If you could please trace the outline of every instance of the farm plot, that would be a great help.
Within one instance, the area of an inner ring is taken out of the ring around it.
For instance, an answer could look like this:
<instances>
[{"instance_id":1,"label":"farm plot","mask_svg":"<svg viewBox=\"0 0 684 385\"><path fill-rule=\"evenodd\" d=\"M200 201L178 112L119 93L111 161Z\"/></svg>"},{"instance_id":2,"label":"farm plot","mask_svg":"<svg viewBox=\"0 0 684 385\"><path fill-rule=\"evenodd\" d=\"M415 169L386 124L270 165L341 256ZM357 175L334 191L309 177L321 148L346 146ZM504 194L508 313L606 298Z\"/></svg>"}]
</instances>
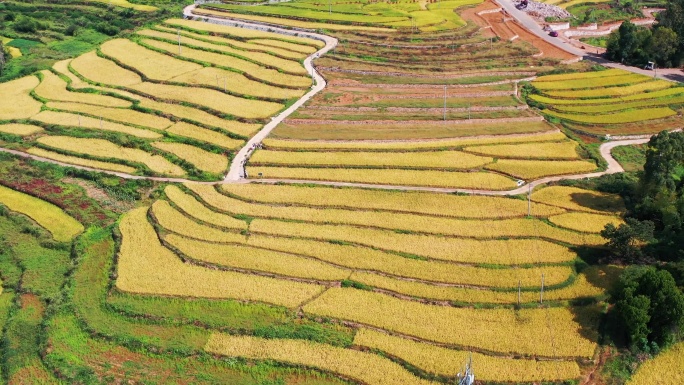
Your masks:
<instances>
[{"instance_id":1,"label":"farm plot","mask_svg":"<svg viewBox=\"0 0 684 385\"><path fill-rule=\"evenodd\" d=\"M41 108L41 103L31 97L30 93L35 87L39 85L39 80L34 76L26 76L26 77L0 84L0 95L4 95L0 103L0 120L19 119L27 118L39 112Z\"/></svg>"},{"instance_id":2,"label":"farm plot","mask_svg":"<svg viewBox=\"0 0 684 385\"><path fill-rule=\"evenodd\" d=\"M198 169L205 172L219 174L224 172L228 165L228 159L223 155L212 153L194 146L182 143L164 142L154 142L150 145L154 147L170 153L190 163Z\"/></svg>"},{"instance_id":3,"label":"farm plot","mask_svg":"<svg viewBox=\"0 0 684 385\"><path fill-rule=\"evenodd\" d=\"M666 385L674 385L682 383L684 376L680 369L684 363L684 343L679 342L667 350L659 354L654 358L643 363L629 381L628 385L645 385L651 383L656 383Z\"/></svg>"},{"instance_id":4,"label":"farm plot","mask_svg":"<svg viewBox=\"0 0 684 385\"><path fill-rule=\"evenodd\" d=\"M539 92L528 96L531 102L543 109L542 113L553 118L586 126L583 130L590 132L602 132L606 130L594 126L608 124L613 125L635 123L659 120L673 116L678 113L669 106L677 106L684 102L681 89L674 87L672 83L614 69L603 71L562 75L543 76L530 83ZM644 125L641 130L649 133L649 125ZM621 128L618 126L608 131Z\"/></svg>"},{"instance_id":5,"label":"farm plot","mask_svg":"<svg viewBox=\"0 0 684 385\"><path fill-rule=\"evenodd\" d=\"M27 136L36 134L42 132L44 128L37 126L33 125L23 124L9 123L11 124L0 124L0 132L3 133L21 136Z\"/></svg>"},{"instance_id":6,"label":"farm plot","mask_svg":"<svg viewBox=\"0 0 684 385\"><path fill-rule=\"evenodd\" d=\"M0 204L4 205L11 210L26 215L51 233L55 240L62 242L66 242L70 241L84 230L84 226L67 214L58 207L50 203L34 197L8 188L0 185Z\"/></svg>"},{"instance_id":7,"label":"farm plot","mask_svg":"<svg viewBox=\"0 0 684 385\"><path fill-rule=\"evenodd\" d=\"M140 138L149 139L157 139L162 137L161 134L151 130L140 129L135 127L103 120L87 116L82 116L77 114L45 110L32 117L31 119L37 121L50 125L55 125L67 127L95 129L93 130L111 131L126 134Z\"/></svg>"},{"instance_id":8,"label":"farm plot","mask_svg":"<svg viewBox=\"0 0 684 385\"><path fill-rule=\"evenodd\" d=\"M71 102L98 105L108 107L131 107L131 102L121 99L103 95L79 92L69 92L67 89L67 83L58 76L49 71L45 70L40 72L43 78L39 85L34 90L36 94L42 98L54 101Z\"/></svg>"},{"instance_id":9,"label":"farm plot","mask_svg":"<svg viewBox=\"0 0 684 385\"><path fill-rule=\"evenodd\" d=\"M67 152L76 156L80 155L84 155L105 161L110 160L127 162L134 164L143 164L152 171L163 175L178 176L182 176L187 173L180 167L172 163L163 157L158 155L154 155L139 149L121 147L111 142L101 139L79 138L60 136L46 136L38 139L38 143L50 149Z\"/></svg>"},{"instance_id":10,"label":"farm plot","mask_svg":"<svg viewBox=\"0 0 684 385\"><path fill-rule=\"evenodd\" d=\"M124 108L111 108L78 103L50 102L45 105L51 109L88 114L92 117L97 117L132 125L159 130L166 129L174 123L168 119L154 115L148 114L133 110Z\"/></svg>"},{"instance_id":11,"label":"farm plot","mask_svg":"<svg viewBox=\"0 0 684 385\"><path fill-rule=\"evenodd\" d=\"M372 377L354 377L370 370L369 362L386 359L376 352L391 354L401 371L407 362L422 373L449 376L464 351L473 350L482 367L482 378L503 381L571 380L578 377L577 358L593 356L597 337L584 330L598 320L594 307L564 307L563 301L600 298L616 275L614 267L588 267L578 273L569 263L577 257L568 247L536 239L516 239L467 239L467 235L494 237L498 231L515 232L538 219L484 220L493 215L525 216L526 201L507 198L392 192L340 188L260 185L225 185L221 187L191 183L165 188L165 199L127 214L120 224L123 241L119 256L117 287L125 292L212 298L227 298L276 304L301 309L309 316L348 322L355 331L354 345L373 349L369 351L348 350L368 358L352 372L345 371L350 359L334 359L328 367L303 352L291 353L296 340L233 336L229 346L207 344L208 351L232 356L303 364L377 383ZM402 219L415 224L437 222L433 229L444 228L455 233L470 228L471 233L443 237L395 230ZM521 303L538 302L541 273L545 274L545 301L556 301L558 307L515 310L506 307L516 302L518 285L522 286ZM576 211L537 203L533 204L544 218ZM456 337L454 331L466 324L477 331L472 337ZM302 341L305 346L345 353L345 348ZM492 309L450 307L454 304L489 304ZM287 345L285 356L262 344ZM330 224L336 221L349 221L356 214L354 225ZM531 231L530 237L537 238L548 230ZM508 371L494 370L498 365L510 364ZM461 221L443 215L472 218ZM258 344L258 354L250 350L253 343ZM550 357L553 361L537 361L537 357ZM441 220L453 220L454 229ZM423 223L410 217L425 217ZM371 307L378 312L362 312Z\"/></svg>"},{"instance_id":12,"label":"farm plot","mask_svg":"<svg viewBox=\"0 0 684 385\"><path fill-rule=\"evenodd\" d=\"M89 167L101 170L106 170L126 173L131 175L137 171L134 167L108 162L98 161L90 159L81 158L74 156L70 156L36 147L31 147L26 152L30 154L68 164Z\"/></svg>"}]
</instances>

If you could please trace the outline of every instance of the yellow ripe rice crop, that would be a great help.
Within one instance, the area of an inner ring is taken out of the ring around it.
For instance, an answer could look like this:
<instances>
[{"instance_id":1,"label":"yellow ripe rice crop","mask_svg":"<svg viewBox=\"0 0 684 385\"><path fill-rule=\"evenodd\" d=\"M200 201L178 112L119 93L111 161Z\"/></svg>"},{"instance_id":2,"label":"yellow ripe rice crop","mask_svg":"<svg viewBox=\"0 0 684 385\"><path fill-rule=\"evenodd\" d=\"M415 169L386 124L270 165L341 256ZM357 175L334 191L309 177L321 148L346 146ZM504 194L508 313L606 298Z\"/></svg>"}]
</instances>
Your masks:
<instances>
[{"instance_id":1,"label":"yellow ripe rice crop","mask_svg":"<svg viewBox=\"0 0 684 385\"><path fill-rule=\"evenodd\" d=\"M304 312L312 315L342 319L387 330L430 341L484 349L495 352L552 357L593 357L597 341L588 339L579 331L583 328L575 320L574 311L580 311L584 309L550 308L524 309L520 310L508 309L479 309L438 306L403 300L391 296L362 290L347 288L331 288L303 307ZM468 330L470 333L460 333L459 330Z\"/></svg>"},{"instance_id":2,"label":"yellow ripe rice crop","mask_svg":"<svg viewBox=\"0 0 684 385\"><path fill-rule=\"evenodd\" d=\"M633 101L639 101L670 97L673 96L681 96L684 92L680 87L674 87L646 93L640 93L628 96L607 98L591 99L556 99L534 94L529 96L532 99L541 103L556 105L608 105Z\"/></svg>"},{"instance_id":3,"label":"yellow ripe rice crop","mask_svg":"<svg viewBox=\"0 0 684 385\"><path fill-rule=\"evenodd\" d=\"M173 124L173 122L165 118L160 117L125 108L112 108L76 103L48 102L47 107L55 109L88 114L97 117L102 117L106 119L130 124L139 126L162 130L167 128Z\"/></svg>"},{"instance_id":4,"label":"yellow ripe rice crop","mask_svg":"<svg viewBox=\"0 0 684 385\"><path fill-rule=\"evenodd\" d=\"M476 221L465 219L427 216L404 213L381 212L370 210L358 210L272 205L246 202L217 193L212 186L188 184L191 189L210 205L219 210L242 215L265 218L278 218L323 223L336 223L425 233L442 234L463 237L489 238L506 237L542 237L578 245L597 245L605 243L604 239L598 236L583 234L554 227L540 220L519 218L513 219L480 220ZM532 214L536 212L538 203L532 206Z\"/></svg>"},{"instance_id":5,"label":"yellow ripe rice crop","mask_svg":"<svg viewBox=\"0 0 684 385\"><path fill-rule=\"evenodd\" d=\"M264 66L250 61L245 58L239 58L234 56L185 47L183 47L181 56L192 59L242 71L256 78L273 84L298 87L307 87L311 85L311 80L309 76L294 75L281 73L276 69L267 68ZM160 41L147 40L146 45L172 53L177 52L177 46L173 44Z\"/></svg>"},{"instance_id":6,"label":"yellow ripe rice crop","mask_svg":"<svg viewBox=\"0 0 684 385\"><path fill-rule=\"evenodd\" d=\"M665 89L672 86L671 82L663 80L653 80L629 86L619 87L614 87L596 88L581 90L573 90L551 91L545 92L546 95L559 98L590 98L614 96L625 96L640 93Z\"/></svg>"},{"instance_id":7,"label":"yellow ripe rice crop","mask_svg":"<svg viewBox=\"0 0 684 385\"><path fill-rule=\"evenodd\" d=\"M72 60L70 65L80 75L94 82L110 85L121 86L128 86L141 83L142 81L141 77L136 73L120 67L114 62L104 58L97 56L96 52L93 51L82 55Z\"/></svg>"},{"instance_id":8,"label":"yellow ripe rice crop","mask_svg":"<svg viewBox=\"0 0 684 385\"><path fill-rule=\"evenodd\" d=\"M591 113L607 113L635 108L663 106L676 105L684 103L684 94L660 99L639 100L632 102L624 102L612 104L584 105L566 105L554 106L553 109L561 112L578 113L588 114Z\"/></svg>"},{"instance_id":9,"label":"yellow ripe rice crop","mask_svg":"<svg viewBox=\"0 0 684 385\"><path fill-rule=\"evenodd\" d=\"M113 5L120 7L133 9L144 12L152 12L158 10L158 8L153 6L148 5L144 5L131 3L126 0L86 0L86 2L97 2L106 4L110 6Z\"/></svg>"},{"instance_id":10,"label":"yellow ripe rice crop","mask_svg":"<svg viewBox=\"0 0 684 385\"><path fill-rule=\"evenodd\" d=\"M268 138L264 140L264 145L270 149L317 149L321 150L332 149L347 149L385 151L395 151L425 149L435 149L473 145L513 143L542 142L551 141L566 140L567 138L563 133L556 131L551 131L538 134L514 135L502 135L497 137L473 139L462 138L429 140L410 142L405 141L389 142L337 141L300 140L272 139Z\"/></svg>"},{"instance_id":11,"label":"yellow ripe rice crop","mask_svg":"<svg viewBox=\"0 0 684 385\"><path fill-rule=\"evenodd\" d=\"M581 160L567 161L526 160L508 159L499 159L497 162L486 166L487 169L497 171L526 180L532 180L546 176L572 174L578 174L593 171L597 168L595 163L588 161Z\"/></svg>"},{"instance_id":12,"label":"yellow ripe rice crop","mask_svg":"<svg viewBox=\"0 0 684 385\"><path fill-rule=\"evenodd\" d=\"M188 87L151 83L147 82L132 86L131 88L158 98L173 100L191 103L211 108L219 112L249 119L265 118L274 115L284 106L282 104L264 101L241 98L230 95L214 90L202 88L194 88L189 92Z\"/></svg>"},{"instance_id":13,"label":"yellow ripe rice crop","mask_svg":"<svg viewBox=\"0 0 684 385\"><path fill-rule=\"evenodd\" d=\"M0 132L10 134L21 136L27 136L35 134L43 131L43 128L38 126L26 124L8 123L10 124L0 124Z\"/></svg>"},{"instance_id":14,"label":"yellow ripe rice crop","mask_svg":"<svg viewBox=\"0 0 684 385\"><path fill-rule=\"evenodd\" d=\"M251 301L260 301L290 307L296 306L321 292L324 287L317 285L288 281L246 274L208 269L184 263L172 252L161 245L153 228L147 221L146 215L147 207L142 207L133 210L122 217L119 226L122 236L121 246L118 258L116 287L122 291L143 294L168 295L213 298L232 298Z\"/></svg>"},{"instance_id":15,"label":"yellow ripe rice crop","mask_svg":"<svg viewBox=\"0 0 684 385\"><path fill-rule=\"evenodd\" d=\"M76 89L91 88L99 91L111 93L126 97L133 100L138 100L142 98L129 92L118 89L96 86L88 83L80 79L80 78L70 71L69 67L72 62L72 59L67 59L55 63L52 68L61 74L68 77L70 81L69 87Z\"/></svg>"},{"instance_id":16,"label":"yellow ripe rice crop","mask_svg":"<svg viewBox=\"0 0 684 385\"><path fill-rule=\"evenodd\" d=\"M230 232L207 226L202 225L187 217L174 208L166 201L158 200L152 206L152 213L156 221L160 226L169 231L192 238L206 241L230 243L244 243L245 236L236 232ZM246 223L235 222L236 231L246 228Z\"/></svg>"},{"instance_id":17,"label":"yellow ripe rice crop","mask_svg":"<svg viewBox=\"0 0 684 385\"><path fill-rule=\"evenodd\" d=\"M369 169L334 169L283 167L248 167L248 173L253 179L260 173L265 178L289 179L298 180L317 180L347 182L375 184L423 186L454 188L471 188L493 190L506 190L515 188L516 184L512 179L492 173L480 172L454 172L427 170L405 170L389 169L385 170Z\"/></svg>"},{"instance_id":18,"label":"yellow ripe rice crop","mask_svg":"<svg viewBox=\"0 0 684 385\"><path fill-rule=\"evenodd\" d=\"M32 120L40 121L44 123L77 128L83 128L119 132L141 138L148 139L157 139L163 136L156 132L99 119L86 116L81 116L77 114L45 110L32 117Z\"/></svg>"},{"instance_id":19,"label":"yellow ripe rice crop","mask_svg":"<svg viewBox=\"0 0 684 385\"><path fill-rule=\"evenodd\" d=\"M324 208L339 208L381 210L433 215L438 216L480 219L485 218L506 218L526 216L528 205L525 201L503 197L477 196L463 196L417 192L399 192L363 189L285 185L255 184L225 184L220 187L225 192L239 196L243 199L266 203L303 205ZM539 216L548 216L562 213L564 210L546 205L533 205L533 214ZM201 187L192 185L193 189Z\"/></svg>"},{"instance_id":20,"label":"yellow ripe rice crop","mask_svg":"<svg viewBox=\"0 0 684 385\"><path fill-rule=\"evenodd\" d=\"M201 15L206 15L254 21L274 25L317 30L348 31L367 31L393 33L396 29L376 27L372 27L349 25L326 23L321 23L309 21L302 21L278 17L260 16L240 13L240 14L223 11L219 11L208 9L196 9L194 13Z\"/></svg>"},{"instance_id":21,"label":"yellow ripe rice crop","mask_svg":"<svg viewBox=\"0 0 684 385\"><path fill-rule=\"evenodd\" d=\"M304 94L303 90L280 88L249 79L243 75L234 72L212 67L208 67L199 70L183 74L179 76L172 78L171 81L195 85L201 85L217 87L234 93L265 98L286 99L297 98Z\"/></svg>"},{"instance_id":22,"label":"yellow ripe rice crop","mask_svg":"<svg viewBox=\"0 0 684 385\"><path fill-rule=\"evenodd\" d=\"M230 228L237 228L239 229L246 228L245 222L227 215L215 212L210 210L192 196L184 192L179 187L172 185L170 185L165 188L164 192L169 199L184 212L202 221L213 225Z\"/></svg>"},{"instance_id":23,"label":"yellow ripe rice crop","mask_svg":"<svg viewBox=\"0 0 684 385\"><path fill-rule=\"evenodd\" d=\"M325 371L341 375L368 385L389 385L400 384L423 385L435 385L436 383L416 377L400 365L378 355L366 352L338 347L304 340L269 339L247 336L233 336L226 334L212 333L205 348L209 353L235 357L263 360L272 360L310 367L315 367Z\"/></svg>"},{"instance_id":24,"label":"yellow ripe rice crop","mask_svg":"<svg viewBox=\"0 0 684 385\"><path fill-rule=\"evenodd\" d=\"M525 279L525 285L530 287L539 286L541 269L492 269L469 266L457 266L451 263L413 259L368 248L348 245L339 245L328 242L276 237L253 234L246 241L247 245L273 250L307 256L348 268L361 271L354 274L362 282L367 281L384 283L386 289L391 291L393 287L407 287L406 294L413 295L419 292L415 290L411 291L409 282L386 277L363 271L377 272L410 279L451 284L517 288L518 279ZM549 272L556 275L556 279L567 279L571 270L563 268L558 269L552 268ZM420 287L426 286L435 287L428 284L412 283ZM456 288L440 287L446 291ZM403 294L403 290L394 290ZM456 269L459 273L453 274Z\"/></svg>"},{"instance_id":25,"label":"yellow ripe rice crop","mask_svg":"<svg viewBox=\"0 0 684 385\"><path fill-rule=\"evenodd\" d=\"M228 120L208 113L198 109L177 104L173 104L158 102L147 98L143 98L140 103L141 107L157 110L167 114L201 123L210 126L217 127L229 132L245 136L251 136L260 126L257 124L251 124ZM167 131L180 135L179 132L185 132L188 127L180 125L176 127L172 127ZM209 137L202 139L193 136L191 137L200 140L208 141ZM192 135L195 135L195 131L182 136ZM226 145L231 145L231 142L226 142L220 141ZM217 141L215 144L219 145Z\"/></svg>"},{"instance_id":26,"label":"yellow ripe rice crop","mask_svg":"<svg viewBox=\"0 0 684 385\"><path fill-rule=\"evenodd\" d=\"M249 39L254 39L258 38L279 40L296 42L302 44L313 45L317 47L322 47L326 44L322 41L296 36L289 36L252 29L233 27L183 19L168 19L163 23L173 26L185 27L193 30L209 32Z\"/></svg>"},{"instance_id":27,"label":"yellow ripe rice crop","mask_svg":"<svg viewBox=\"0 0 684 385\"><path fill-rule=\"evenodd\" d=\"M574 187L560 186L551 186L535 191L530 198L534 201L562 207L569 210L605 214L606 212L615 213L620 213L625 211L624 203L621 197L617 195L582 189Z\"/></svg>"},{"instance_id":28,"label":"yellow ripe rice crop","mask_svg":"<svg viewBox=\"0 0 684 385\"><path fill-rule=\"evenodd\" d=\"M35 89L35 93L39 96L46 99L54 101L60 101L81 103L112 107L131 107L131 102L109 96L79 92L71 92L67 90L67 83L56 75L49 71L45 70L41 72L43 79L39 85Z\"/></svg>"},{"instance_id":29,"label":"yellow ripe rice crop","mask_svg":"<svg viewBox=\"0 0 684 385\"><path fill-rule=\"evenodd\" d=\"M431 373L451 377L462 371L464 363L471 357L469 352L449 349L426 343L418 342L369 329L361 328L355 336L353 344L373 349L377 349L406 361L412 365ZM580 369L575 361L539 361L532 359L513 359L502 357L490 356L478 353L472 353L478 380L504 382L535 382L574 379L580 377Z\"/></svg>"},{"instance_id":30,"label":"yellow ripe rice crop","mask_svg":"<svg viewBox=\"0 0 684 385\"><path fill-rule=\"evenodd\" d=\"M609 223L618 226L625 222L620 218L615 216L587 213L571 212L549 217L549 221L559 226L578 231L595 233L599 233Z\"/></svg>"},{"instance_id":31,"label":"yellow ripe rice crop","mask_svg":"<svg viewBox=\"0 0 684 385\"><path fill-rule=\"evenodd\" d=\"M262 272L283 276L316 280L333 281L343 280L349 276L350 271L321 262L302 257L289 254L254 248L242 245L221 245L194 240L172 234L165 237L165 241L185 255L197 260L217 265Z\"/></svg>"},{"instance_id":32,"label":"yellow ripe rice crop","mask_svg":"<svg viewBox=\"0 0 684 385\"><path fill-rule=\"evenodd\" d=\"M447 169L467 169L476 168L492 162L492 158L479 156L456 151L421 152L417 153L375 152L311 152L277 151L259 150L249 160L254 164L308 166L312 165L319 166L330 166L339 167L343 166L380 167L401 167Z\"/></svg>"},{"instance_id":33,"label":"yellow ripe rice crop","mask_svg":"<svg viewBox=\"0 0 684 385\"><path fill-rule=\"evenodd\" d=\"M673 110L666 107L648 108L624 111L607 114L581 114L561 113L546 109L542 113L563 119L579 123L592 124L611 124L628 123L665 118L678 114Z\"/></svg>"},{"instance_id":34,"label":"yellow ripe rice crop","mask_svg":"<svg viewBox=\"0 0 684 385\"><path fill-rule=\"evenodd\" d=\"M210 50L216 50L248 57L252 51L270 53L283 58L296 60L301 59L307 56L300 53L277 48L261 46L257 44L251 44L237 40L213 36L204 36L186 32L182 32L181 44L203 48ZM143 36L160 38L173 41L177 41L177 34L171 29L163 27L156 27L162 30L146 30L138 31L137 34Z\"/></svg>"},{"instance_id":35,"label":"yellow ripe rice crop","mask_svg":"<svg viewBox=\"0 0 684 385\"><path fill-rule=\"evenodd\" d=\"M190 163L198 169L202 171L218 174L224 172L228 166L228 158L224 155L212 153L197 147L188 144L169 142L154 142L150 145L154 147L170 153Z\"/></svg>"},{"instance_id":36,"label":"yellow ripe rice crop","mask_svg":"<svg viewBox=\"0 0 684 385\"><path fill-rule=\"evenodd\" d=\"M316 47L312 45L304 44L298 44L287 42L281 40L269 39L252 39L248 41L250 44L254 44L262 46L266 46L282 48L287 50L301 53L306 54L311 54L316 51Z\"/></svg>"},{"instance_id":37,"label":"yellow ripe rice crop","mask_svg":"<svg viewBox=\"0 0 684 385\"><path fill-rule=\"evenodd\" d=\"M560 81L555 81L547 82L538 80L531 83L533 86L543 91L558 90L591 88L624 85L635 84L650 80L653 78L638 74L629 73L624 75L595 78L584 78Z\"/></svg>"},{"instance_id":38,"label":"yellow ripe rice crop","mask_svg":"<svg viewBox=\"0 0 684 385\"><path fill-rule=\"evenodd\" d=\"M481 146L465 147L464 151L491 156L500 157L527 158L564 159L575 159L579 158L577 151L577 143L573 141L565 141L561 142L536 143L516 144L486 145Z\"/></svg>"},{"instance_id":39,"label":"yellow ripe rice crop","mask_svg":"<svg viewBox=\"0 0 684 385\"><path fill-rule=\"evenodd\" d=\"M0 94L2 97L0 100L0 120L19 119L25 119L39 112L41 108L42 104L30 96L30 92L39 84L38 78L34 76L27 76L22 78L3 83L0 83Z\"/></svg>"},{"instance_id":40,"label":"yellow ripe rice crop","mask_svg":"<svg viewBox=\"0 0 684 385\"><path fill-rule=\"evenodd\" d=\"M156 80L168 80L181 74L197 70L202 68L202 66L192 62L176 59L172 57L143 47L127 39L116 39L105 42L100 48L102 53L117 60L122 63L139 71L149 78Z\"/></svg>"},{"instance_id":41,"label":"yellow ripe rice crop","mask_svg":"<svg viewBox=\"0 0 684 385\"><path fill-rule=\"evenodd\" d=\"M176 135L194 139L212 144L228 149L232 149L237 147L244 143L244 141L233 139L226 135L219 132L203 128L183 122L178 122L169 128L166 132Z\"/></svg>"},{"instance_id":42,"label":"yellow ripe rice crop","mask_svg":"<svg viewBox=\"0 0 684 385\"><path fill-rule=\"evenodd\" d=\"M49 147L65 151L97 157L104 158L120 159L126 161L144 164L153 171L160 174L175 176L184 176L186 171L162 157L157 155L152 155L144 151L137 149L121 147L111 142L101 139L81 138L77 138L62 136L39 137L38 142Z\"/></svg>"},{"instance_id":43,"label":"yellow ripe rice crop","mask_svg":"<svg viewBox=\"0 0 684 385\"><path fill-rule=\"evenodd\" d=\"M684 342L679 342L665 351L660 353L655 357L643 363L628 382L628 385L645 385L649 384L668 385L679 385L684 383L684 371L681 370L684 365Z\"/></svg>"},{"instance_id":44,"label":"yellow ripe rice crop","mask_svg":"<svg viewBox=\"0 0 684 385\"><path fill-rule=\"evenodd\" d=\"M124 165L108 162L98 161L66 155L42 149L37 147L28 148L27 152L33 155L54 160L60 162L76 165L94 168L102 170L107 170L131 174L135 173L136 169L132 167Z\"/></svg>"},{"instance_id":45,"label":"yellow ripe rice crop","mask_svg":"<svg viewBox=\"0 0 684 385\"><path fill-rule=\"evenodd\" d=\"M58 207L50 203L26 194L8 188L0 185L0 203L6 206L11 210L25 215L29 217L51 233L55 240L62 242L70 241L84 230L84 226L67 214Z\"/></svg>"},{"instance_id":46,"label":"yellow ripe rice crop","mask_svg":"<svg viewBox=\"0 0 684 385\"><path fill-rule=\"evenodd\" d=\"M462 303L483 303L516 304L518 299L518 291L497 291L473 288L452 287L399 279L371 273L359 271L352 274L349 279L383 290L387 290L409 296L434 300L447 301ZM582 271L571 285L560 289L544 291L544 299L551 301L557 300L561 301L582 298L590 298L602 296L622 270L611 266L605 267L597 267L593 266ZM538 302L540 298L540 291L522 291L521 296L521 303L527 303Z\"/></svg>"},{"instance_id":47,"label":"yellow ripe rice crop","mask_svg":"<svg viewBox=\"0 0 684 385\"><path fill-rule=\"evenodd\" d=\"M539 77L534 81L541 82L564 81L577 79L581 79L602 78L616 76L623 76L631 73L624 70L616 69L609 69L604 71L584 72L580 72L563 74L549 75Z\"/></svg>"},{"instance_id":48,"label":"yellow ripe rice crop","mask_svg":"<svg viewBox=\"0 0 684 385\"><path fill-rule=\"evenodd\" d=\"M402 234L386 230L366 229L343 225L308 224L256 219L250 224L250 231L257 233L338 241L345 241L382 249L389 249L400 252L431 258L455 262L472 263L502 264L509 265L532 263L549 263L569 261L575 258L574 254L566 248L549 242L536 239L486 240L465 239L413 234Z\"/></svg>"}]
</instances>

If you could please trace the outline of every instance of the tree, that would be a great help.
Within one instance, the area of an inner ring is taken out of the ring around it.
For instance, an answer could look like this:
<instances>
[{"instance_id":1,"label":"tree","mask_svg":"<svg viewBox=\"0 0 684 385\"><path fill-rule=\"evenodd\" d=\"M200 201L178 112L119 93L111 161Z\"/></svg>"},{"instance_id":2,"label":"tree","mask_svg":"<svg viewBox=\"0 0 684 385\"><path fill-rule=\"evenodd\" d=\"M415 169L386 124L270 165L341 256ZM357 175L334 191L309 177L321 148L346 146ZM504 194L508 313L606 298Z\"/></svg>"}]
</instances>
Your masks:
<instances>
[{"instance_id":1,"label":"tree","mask_svg":"<svg viewBox=\"0 0 684 385\"><path fill-rule=\"evenodd\" d=\"M632 218L626 218L625 223L616 228L612 223L605 226L605 229L601 231L601 235L608 240L607 245L614 260L620 260L626 263L635 263L643 261L646 256L642 247L653 240L654 224L649 221L642 221Z\"/></svg>"},{"instance_id":2,"label":"tree","mask_svg":"<svg viewBox=\"0 0 684 385\"><path fill-rule=\"evenodd\" d=\"M670 343L675 335L682 327L684 323L684 295L677 287L675 281L669 272L651 267L638 267L634 266L626 269L621 275L613 295L616 304L615 311L631 346L636 349L645 342L654 343L662 347Z\"/></svg>"},{"instance_id":3,"label":"tree","mask_svg":"<svg viewBox=\"0 0 684 385\"><path fill-rule=\"evenodd\" d=\"M648 57L657 63L660 67L672 67L676 60L675 56L677 52L678 44L678 36L672 29L665 27L655 28L648 42L646 50Z\"/></svg>"}]
</instances>

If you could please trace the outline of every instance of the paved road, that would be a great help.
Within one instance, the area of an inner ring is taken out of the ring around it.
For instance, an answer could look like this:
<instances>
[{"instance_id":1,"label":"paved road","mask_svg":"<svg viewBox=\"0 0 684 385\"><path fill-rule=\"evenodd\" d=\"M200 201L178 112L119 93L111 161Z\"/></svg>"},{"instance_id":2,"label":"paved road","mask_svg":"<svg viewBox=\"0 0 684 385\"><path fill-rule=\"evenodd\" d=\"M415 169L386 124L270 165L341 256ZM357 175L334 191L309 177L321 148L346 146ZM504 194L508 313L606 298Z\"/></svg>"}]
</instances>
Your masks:
<instances>
[{"instance_id":1,"label":"paved road","mask_svg":"<svg viewBox=\"0 0 684 385\"><path fill-rule=\"evenodd\" d=\"M325 42L325 46L305 59L303 64L308 73L312 75L313 83L311 90L304 95L296 102L278 115L274 117L255 135L250 139L242 149L241 148L232 161L229 171L224 179L225 182L236 181L245 177L244 172L244 165L258 145L267 137L274 128L316 94L325 88L326 84L325 80L315 69L312 64L313 60L333 49L338 44L338 40L330 36L310 32L298 31L268 26L253 22L246 22L194 14L195 4L185 7L183 11L184 17L189 18L199 17L204 21L208 21L220 24L253 29L268 30L266 31L292 36L295 32L298 36L306 37Z\"/></svg>"},{"instance_id":2,"label":"paved road","mask_svg":"<svg viewBox=\"0 0 684 385\"><path fill-rule=\"evenodd\" d=\"M608 67L622 69L631 72L650 76L654 76L654 71L646 70L635 67L623 65L619 63L612 62L594 53L588 52L572 45L571 43L564 39L559 37L554 38L548 35L534 19L525 12L517 9L513 0L495 0L510 16L514 18L524 27L542 39L567 52L580 57L586 60L592 61ZM680 69L664 69L656 71L657 78L671 81L684 82L684 72Z\"/></svg>"},{"instance_id":3,"label":"paved road","mask_svg":"<svg viewBox=\"0 0 684 385\"><path fill-rule=\"evenodd\" d=\"M275 183L279 182L301 184L312 184L343 187L352 187L407 191L420 191L440 193L451 193L458 192L479 195L501 196L525 194L529 189L540 185L562 180L571 180L598 177L602 175L623 172L624 170L618 162L611 156L611 150L618 146L641 144L647 143L649 138L618 140L605 143L600 146L600 154L609 164L605 171L575 175L554 176L536 180L516 189L505 191L500 191L469 189L425 187L417 186L385 185L358 183L281 179L228 179L217 182L198 182L205 184L261 183ZM10 153L22 157L37 160L62 166L103 173L120 177L126 179L145 179L162 182L175 183L196 182L180 178L153 177L133 175L119 172L98 170L93 168L73 165L33 155L18 151L0 148L0 152Z\"/></svg>"}]
</instances>

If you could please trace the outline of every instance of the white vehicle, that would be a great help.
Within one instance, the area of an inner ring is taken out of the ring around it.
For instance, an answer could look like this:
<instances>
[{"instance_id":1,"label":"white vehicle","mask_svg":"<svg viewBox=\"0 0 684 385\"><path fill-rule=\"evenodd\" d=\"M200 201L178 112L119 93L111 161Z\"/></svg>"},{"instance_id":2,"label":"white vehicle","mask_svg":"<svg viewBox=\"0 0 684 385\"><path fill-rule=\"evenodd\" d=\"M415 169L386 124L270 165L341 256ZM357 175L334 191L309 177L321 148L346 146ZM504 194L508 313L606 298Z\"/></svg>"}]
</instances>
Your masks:
<instances>
[{"instance_id":1,"label":"white vehicle","mask_svg":"<svg viewBox=\"0 0 684 385\"><path fill-rule=\"evenodd\" d=\"M522 186L526 183L525 182L524 180L517 180L516 184L517 184L518 187Z\"/></svg>"},{"instance_id":2,"label":"white vehicle","mask_svg":"<svg viewBox=\"0 0 684 385\"><path fill-rule=\"evenodd\" d=\"M651 61L649 61L647 65L644 68L644 70L654 70L655 68L655 63Z\"/></svg>"}]
</instances>

